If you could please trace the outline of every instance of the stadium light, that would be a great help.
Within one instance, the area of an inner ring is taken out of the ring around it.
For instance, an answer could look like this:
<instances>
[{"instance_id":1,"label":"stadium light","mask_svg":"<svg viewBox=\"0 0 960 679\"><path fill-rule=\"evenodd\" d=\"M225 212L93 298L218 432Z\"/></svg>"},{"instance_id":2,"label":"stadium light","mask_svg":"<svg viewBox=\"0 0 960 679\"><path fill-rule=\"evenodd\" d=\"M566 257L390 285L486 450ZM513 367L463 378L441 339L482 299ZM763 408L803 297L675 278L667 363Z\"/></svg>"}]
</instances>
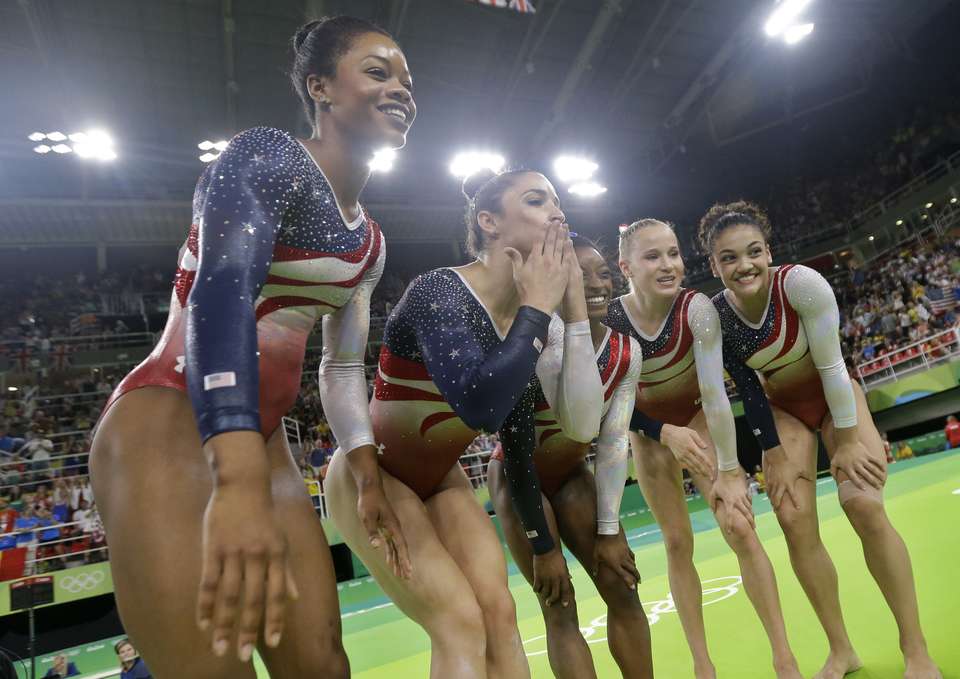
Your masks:
<instances>
[{"instance_id":1,"label":"stadium light","mask_svg":"<svg viewBox=\"0 0 960 679\"><path fill-rule=\"evenodd\" d=\"M594 174L598 170L598 165L594 162L586 158L573 156L560 156L555 160L553 165L555 174L560 181L568 183L574 183L587 182Z\"/></svg>"},{"instance_id":2,"label":"stadium light","mask_svg":"<svg viewBox=\"0 0 960 679\"><path fill-rule=\"evenodd\" d=\"M932 208L934 204L932 202L928 202L925 204L925 208L928 209Z\"/></svg>"},{"instance_id":3,"label":"stadium light","mask_svg":"<svg viewBox=\"0 0 960 679\"><path fill-rule=\"evenodd\" d=\"M781 0L770 15L767 20L764 26L764 30L769 37L776 37L783 34L795 25L796 21L805 8L810 4L811 0Z\"/></svg>"},{"instance_id":4,"label":"stadium light","mask_svg":"<svg viewBox=\"0 0 960 679\"><path fill-rule=\"evenodd\" d=\"M950 201L951 204L956 204L958 201L959 200L955 197L952 197Z\"/></svg>"},{"instance_id":5,"label":"stadium light","mask_svg":"<svg viewBox=\"0 0 960 679\"><path fill-rule=\"evenodd\" d=\"M872 235L871 234L868 238L868 241L874 241L875 237Z\"/></svg>"},{"instance_id":6,"label":"stadium light","mask_svg":"<svg viewBox=\"0 0 960 679\"><path fill-rule=\"evenodd\" d=\"M10 386L6 389L10 392L14 392L18 391L18 387L12 386Z\"/></svg>"},{"instance_id":7,"label":"stadium light","mask_svg":"<svg viewBox=\"0 0 960 679\"><path fill-rule=\"evenodd\" d=\"M786 44L791 45L798 43L813 32L815 24L811 23L806 23L789 27L784 34L784 40Z\"/></svg>"},{"instance_id":8,"label":"stadium light","mask_svg":"<svg viewBox=\"0 0 960 679\"><path fill-rule=\"evenodd\" d=\"M903 219L899 219L896 221L896 225L898 226L902 226L904 222L904 220Z\"/></svg>"},{"instance_id":9,"label":"stadium light","mask_svg":"<svg viewBox=\"0 0 960 679\"><path fill-rule=\"evenodd\" d=\"M471 151L458 153L449 164L449 171L456 177L463 179L483 169L488 169L496 173L500 172L505 163L504 156L494 152Z\"/></svg>"},{"instance_id":10,"label":"stadium light","mask_svg":"<svg viewBox=\"0 0 960 679\"><path fill-rule=\"evenodd\" d=\"M55 144L39 144L33 147L33 151L39 154L46 154L52 151L57 154L68 154L74 152L83 159L112 160L117 157L114 147L113 139L105 132L101 130L90 130L85 132L76 132L67 134L57 131L44 133L40 132L32 132L27 138L34 143L47 140Z\"/></svg>"},{"instance_id":11,"label":"stadium light","mask_svg":"<svg viewBox=\"0 0 960 679\"><path fill-rule=\"evenodd\" d=\"M203 162L207 163L212 161L219 157L220 153L229 145L229 141L225 140L215 141L205 140L197 144L197 146L200 150L208 152L197 157Z\"/></svg>"},{"instance_id":12,"label":"stadium light","mask_svg":"<svg viewBox=\"0 0 960 679\"><path fill-rule=\"evenodd\" d=\"M570 186L568 190L571 194L587 197L594 197L602 194L606 192L607 188L595 182L582 182Z\"/></svg>"},{"instance_id":13,"label":"stadium light","mask_svg":"<svg viewBox=\"0 0 960 679\"><path fill-rule=\"evenodd\" d=\"M375 152L373 157L369 162L369 166L372 172L389 172L393 167L397 154L396 150L392 148L385 148Z\"/></svg>"},{"instance_id":14,"label":"stadium light","mask_svg":"<svg viewBox=\"0 0 960 679\"><path fill-rule=\"evenodd\" d=\"M202 162L207 163L211 162L220 156L218 155L220 154L206 153L198 157Z\"/></svg>"}]
</instances>

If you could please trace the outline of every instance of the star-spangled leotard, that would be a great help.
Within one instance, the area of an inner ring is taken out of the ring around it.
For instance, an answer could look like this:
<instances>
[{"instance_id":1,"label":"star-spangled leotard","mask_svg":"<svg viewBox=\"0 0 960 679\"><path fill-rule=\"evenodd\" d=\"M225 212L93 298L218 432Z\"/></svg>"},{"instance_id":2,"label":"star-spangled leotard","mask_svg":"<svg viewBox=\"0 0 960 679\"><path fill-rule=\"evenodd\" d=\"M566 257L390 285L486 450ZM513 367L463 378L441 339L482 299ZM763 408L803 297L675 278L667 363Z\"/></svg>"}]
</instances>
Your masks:
<instances>
[{"instance_id":1,"label":"star-spangled leotard","mask_svg":"<svg viewBox=\"0 0 960 679\"><path fill-rule=\"evenodd\" d=\"M708 297L694 290L681 288L660 328L654 336L645 336L620 297L610 303L605 324L636 339L642 348L643 358L635 410L630 427L658 441L663 423L686 427L702 407L710 434L717 452L718 469L724 471L736 469L738 465L734 419L724 385L722 343L718 316Z\"/></svg>"},{"instance_id":2,"label":"star-spangled leotard","mask_svg":"<svg viewBox=\"0 0 960 679\"><path fill-rule=\"evenodd\" d=\"M341 447L348 450L373 443L363 366L369 320L369 298L383 270L386 248L378 225L362 211L354 221L347 222L323 173L303 145L286 132L258 126L236 136L218 159L206 168L197 185L193 203L193 223L181 251L167 325L157 346L117 387L103 413L125 392L154 384L188 392L202 439L231 430L257 430L269 437L298 396L306 340L318 317L323 316L324 350L319 379L325 413Z\"/></svg>"},{"instance_id":3,"label":"star-spangled leotard","mask_svg":"<svg viewBox=\"0 0 960 679\"><path fill-rule=\"evenodd\" d=\"M482 303L458 271L438 268L421 276L411 284L386 323L371 412L375 436L382 449L380 465L422 497L428 499L479 431L499 431L506 453L505 466L514 504L536 553L543 553L553 548L540 500L539 484L532 468L535 429L534 406L539 389L535 373L541 350L548 341L550 317L532 307L521 306L506 336L501 336ZM587 323L571 324L563 337L565 358L558 385L557 403L567 427L583 440L591 440L599 428L600 390ZM589 365L592 378L583 367Z\"/></svg>"},{"instance_id":4,"label":"star-spangled leotard","mask_svg":"<svg viewBox=\"0 0 960 679\"><path fill-rule=\"evenodd\" d=\"M616 535L619 531L619 509L628 473L629 443L627 433L634 407L638 379L640 375L642 354L639 344L633 338L608 329L600 348L596 353L596 362L603 389L602 419L597 445L595 471L597 490L598 534ZM537 373L542 389L538 395L536 407L536 447L534 462L543 492L550 497L582 462L589 451L589 444L569 438L550 403L556 399L545 395L551 393L562 362L562 343L552 342L545 350L537 366ZM502 447L498 446L491 458L503 461Z\"/></svg>"},{"instance_id":5,"label":"star-spangled leotard","mask_svg":"<svg viewBox=\"0 0 960 679\"><path fill-rule=\"evenodd\" d=\"M851 383L842 356L839 338L839 311L833 291L828 282L816 271L803 265L786 265L770 269L770 286L766 309L760 323L750 323L730 301L729 291L721 291L712 300L719 313L723 332L725 365L742 397L747 418L764 451L780 445L770 405L776 405L801 420L814 431L819 429L827 412L833 415L835 426L843 428L857 424L856 403ZM756 375L762 373L763 383Z\"/></svg>"}]
</instances>

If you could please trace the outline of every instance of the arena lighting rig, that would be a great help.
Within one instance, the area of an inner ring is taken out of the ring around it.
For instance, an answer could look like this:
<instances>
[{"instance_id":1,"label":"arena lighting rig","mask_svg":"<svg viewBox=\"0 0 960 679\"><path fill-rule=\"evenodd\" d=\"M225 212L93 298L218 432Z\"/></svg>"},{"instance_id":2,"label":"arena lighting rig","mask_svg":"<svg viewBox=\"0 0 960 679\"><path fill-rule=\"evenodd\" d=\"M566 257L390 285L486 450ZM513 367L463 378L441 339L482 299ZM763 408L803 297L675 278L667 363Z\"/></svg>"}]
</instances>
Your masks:
<instances>
[{"instance_id":1,"label":"arena lighting rig","mask_svg":"<svg viewBox=\"0 0 960 679\"><path fill-rule=\"evenodd\" d=\"M811 34L815 27L814 23L800 21L800 14L811 4L812 0L780 0L768 18L764 26L765 33L772 38L780 37L788 45L796 44Z\"/></svg>"},{"instance_id":2,"label":"arena lighting rig","mask_svg":"<svg viewBox=\"0 0 960 679\"><path fill-rule=\"evenodd\" d=\"M36 153L43 155L51 153L62 155L74 153L80 158L104 161L111 161L117 158L112 137L102 130L90 130L85 132L78 132L66 134L58 131L46 132L34 132L28 135L29 140L37 144L32 150Z\"/></svg>"},{"instance_id":3,"label":"arena lighting rig","mask_svg":"<svg viewBox=\"0 0 960 679\"><path fill-rule=\"evenodd\" d=\"M506 162L504 156L496 152L482 151L467 151L456 154L450 163L449 168L451 174L458 178L463 179L483 169L488 169L494 172L500 172Z\"/></svg>"},{"instance_id":4,"label":"arena lighting rig","mask_svg":"<svg viewBox=\"0 0 960 679\"><path fill-rule=\"evenodd\" d=\"M561 155L556 158L553 165L555 176L562 182L566 183L568 192L574 195L588 198L597 196L606 192L607 188L592 179L599 167L597 163L585 157L566 155Z\"/></svg>"}]
</instances>

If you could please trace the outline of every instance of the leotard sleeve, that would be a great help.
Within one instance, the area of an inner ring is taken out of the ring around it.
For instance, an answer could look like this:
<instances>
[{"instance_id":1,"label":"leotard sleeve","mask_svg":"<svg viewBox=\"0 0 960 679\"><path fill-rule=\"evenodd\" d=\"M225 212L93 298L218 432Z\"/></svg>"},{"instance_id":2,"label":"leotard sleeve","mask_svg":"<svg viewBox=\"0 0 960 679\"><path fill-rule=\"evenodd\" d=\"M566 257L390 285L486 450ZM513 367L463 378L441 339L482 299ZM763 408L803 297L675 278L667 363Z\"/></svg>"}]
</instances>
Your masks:
<instances>
[{"instance_id":1,"label":"leotard sleeve","mask_svg":"<svg viewBox=\"0 0 960 679\"><path fill-rule=\"evenodd\" d=\"M826 400L836 427L845 429L857 425L856 401L850 379L842 356L839 338L839 310L834 293L829 283L814 269L801 265L796 265L787 272L784 287L787 300L797 312L806 334L812 359L820 375Z\"/></svg>"},{"instance_id":2,"label":"leotard sleeve","mask_svg":"<svg viewBox=\"0 0 960 679\"><path fill-rule=\"evenodd\" d=\"M367 445L376 445L369 413L367 383L364 368L364 360L368 336L371 295L381 276L385 261L384 245L382 240L377 263L369 268L348 302L335 313L324 317L322 327L323 353L318 375L320 397L324 412L340 448L347 453Z\"/></svg>"},{"instance_id":3,"label":"leotard sleeve","mask_svg":"<svg viewBox=\"0 0 960 679\"><path fill-rule=\"evenodd\" d=\"M526 535L535 554L544 554L552 550L555 545L548 526L543 508L539 480L533 461L536 443L535 420L535 406L532 391L528 389L510 412L499 433L504 453L503 458L504 471L514 509L519 517Z\"/></svg>"},{"instance_id":4,"label":"leotard sleeve","mask_svg":"<svg viewBox=\"0 0 960 679\"><path fill-rule=\"evenodd\" d=\"M717 453L718 470L725 471L736 469L739 465L737 456L736 435L733 413L724 385L722 339L719 316L712 302L704 294L697 294L689 303L687 315L693 338L693 350L701 397L701 402L707 425Z\"/></svg>"},{"instance_id":5,"label":"leotard sleeve","mask_svg":"<svg viewBox=\"0 0 960 679\"><path fill-rule=\"evenodd\" d=\"M260 430L258 344L254 305L271 266L275 238L296 188L291 158L293 139L278 129L255 128L235 136L216 162L207 168L194 196L194 212L198 227L198 261L195 279L186 303L185 366L188 392L202 440L233 430Z\"/></svg>"},{"instance_id":6,"label":"leotard sleeve","mask_svg":"<svg viewBox=\"0 0 960 679\"><path fill-rule=\"evenodd\" d=\"M755 437L764 451L777 447L780 443L772 410L765 392L755 371L748 366L736 355L732 349L724 350L724 365L734 382L743 404L745 416Z\"/></svg>"},{"instance_id":7,"label":"leotard sleeve","mask_svg":"<svg viewBox=\"0 0 960 679\"><path fill-rule=\"evenodd\" d=\"M558 418L558 422L565 436L578 442L590 442L598 435L603 402L603 392L588 321L564 324L560 317L555 315L551 321L548 336L547 346L537 362L537 375L548 403Z\"/></svg>"},{"instance_id":8,"label":"leotard sleeve","mask_svg":"<svg viewBox=\"0 0 960 679\"><path fill-rule=\"evenodd\" d=\"M535 371L536 363L547 339L550 316L529 306L521 306L506 337L489 352L485 352L475 336L468 317L472 312L442 269L422 275L407 292L419 347L429 374L445 400L469 428L491 433L498 431L524 391Z\"/></svg>"},{"instance_id":9,"label":"leotard sleeve","mask_svg":"<svg viewBox=\"0 0 960 679\"><path fill-rule=\"evenodd\" d=\"M634 409L637 385L641 371L642 351L640 345L632 338L628 338L631 346L631 361L628 369L614 391L609 408L602 422L598 439L595 466L597 497L598 534L615 535L619 533L619 518L620 506L628 473L629 446L627 432Z\"/></svg>"}]
</instances>

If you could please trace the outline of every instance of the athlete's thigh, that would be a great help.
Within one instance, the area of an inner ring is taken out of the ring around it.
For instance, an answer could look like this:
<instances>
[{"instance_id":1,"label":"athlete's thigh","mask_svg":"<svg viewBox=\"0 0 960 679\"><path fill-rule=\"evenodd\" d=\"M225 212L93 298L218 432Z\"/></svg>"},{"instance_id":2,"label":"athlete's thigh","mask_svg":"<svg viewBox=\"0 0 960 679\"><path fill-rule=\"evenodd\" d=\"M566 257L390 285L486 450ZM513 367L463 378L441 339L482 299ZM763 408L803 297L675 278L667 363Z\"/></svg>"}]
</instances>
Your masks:
<instances>
[{"instance_id":1,"label":"athlete's thigh","mask_svg":"<svg viewBox=\"0 0 960 679\"><path fill-rule=\"evenodd\" d=\"M272 675L276 677L323 676L323 669L333 669L342 658L341 622L334 567L323 529L306 489L305 483L294 462L281 427L271 436L266 448L270 460L273 501L279 524L283 527L287 539L288 557L300 595L297 601L287 601L283 638L278 648L270 648L261 642L258 649Z\"/></svg>"},{"instance_id":2,"label":"athlete's thigh","mask_svg":"<svg viewBox=\"0 0 960 679\"><path fill-rule=\"evenodd\" d=\"M478 608L469 582L440 540L422 501L410 488L384 470L380 470L385 493L400 524L408 547L413 573L409 579L398 577L387 566L383 552L372 546L357 513L358 492L344 453L338 450L329 464L325 485L327 504L331 517L350 548L361 560L389 597L406 615L429 630L437 617L460 606Z\"/></svg>"},{"instance_id":3,"label":"athlete's thigh","mask_svg":"<svg viewBox=\"0 0 960 679\"><path fill-rule=\"evenodd\" d=\"M597 526L597 493L595 477L584 463L573 471L550 499L557 521L559 531L564 543L589 573L593 573L593 550L596 542Z\"/></svg>"},{"instance_id":4,"label":"athlete's thigh","mask_svg":"<svg viewBox=\"0 0 960 679\"><path fill-rule=\"evenodd\" d=\"M196 626L196 604L201 571L202 517L212 489L211 473L204 457L189 401L184 394L164 387L144 387L122 396L104 416L93 442L90 462L94 491L107 534L116 599L124 627L158 679L254 677L251 665L240 663L233 652L221 659L212 654L210 634L201 633Z\"/></svg>"},{"instance_id":5,"label":"athlete's thigh","mask_svg":"<svg viewBox=\"0 0 960 679\"><path fill-rule=\"evenodd\" d=\"M684 495L682 488L682 470L669 448L655 441L631 432L630 439L633 451L638 481L645 500L663 532L678 531L692 532Z\"/></svg>"},{"instance_id":6,"label":"athlete's thigh","mask_svg":"<svg viewBox=\"0 0 960 679\"><path fill-rule=\"evenodd\" d=\"M812 530L816 530L814 526L817 522L816 488L817 464L817 436L802 420L777 407L772 407L775 424L781 444L787 457L802 469L803 476L796 485L797 495L796 500L798 508L789 501L782 502L780 508L775 510L781 525L786 529L789 523ZM764 457L764 469L766 472L767 462Z\"/></svg>"},{"instance_id":7,"label":"athlete's thigh","mask_svg":"<svg viewBox=\"0 0 960 679\"><path fill-rule=\"evenodd\" d=\"M507 589L507 576L506 563L502 547L490 518L478 501L472 487L460 466L456 464L441 483L441 489L424 503L439 538L470 583L481 606L492 596Z\"/></svg>"},{"instance_id":8,"label":"athlete's thigh","mask_svg":"<svg viewBox=\"0 0 960 679\"><path fill-rule=\"evenodd\" d=\"M886 459L882 439L873 420L866 398L859 384L853 380L852 385L856 402L857 416L857 427L858 439L876 459L886 467ZM837 448L836 428L834 424L832 414L828 413L825 417L821 432L827 453L831 460Z\"/></svg>"},{"instance_id":9,"label":"athlete's thigh","mask_svg":"<svg viewBox=\"0 0 960 679\"><path fill-rule=\"evenodd\" d=\"M488 484L491 500L500 523L509 549L519 569L531 586L534 582L533 565L533 550L526 535L519 516L513 507L502 463L497 460L491 460L488 467ZM549 530L555 542L559 542L560 536L555 515L550 500L541 494L541 499Z\"/></svg>"}]
</instances>

